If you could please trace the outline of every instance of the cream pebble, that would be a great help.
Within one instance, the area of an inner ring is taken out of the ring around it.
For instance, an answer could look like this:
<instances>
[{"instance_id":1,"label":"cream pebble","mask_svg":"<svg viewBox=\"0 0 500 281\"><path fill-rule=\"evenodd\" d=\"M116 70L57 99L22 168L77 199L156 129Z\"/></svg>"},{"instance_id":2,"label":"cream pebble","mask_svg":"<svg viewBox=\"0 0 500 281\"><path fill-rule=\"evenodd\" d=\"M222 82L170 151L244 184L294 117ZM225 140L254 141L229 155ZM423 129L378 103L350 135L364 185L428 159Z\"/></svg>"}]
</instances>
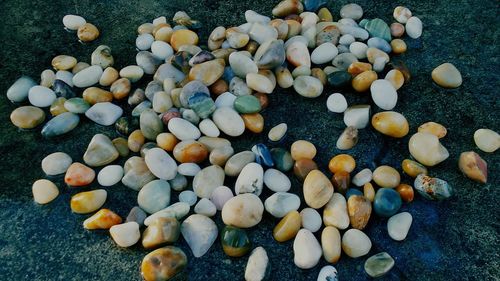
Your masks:
<instances>
[{"instance_id":1,"label":"cream pebble","mask_svg":"<svg viewBox=\"0 0 500 281\"><path fill-rule=\"evenodd\" d=\"M63 18L63 24L65 27L66 28L70 30L75 31L77 30L86 23L86 21L83 17L76 15L65 15Z\"/></svg>"},{"instance_id":2,"label":"cream pebble","mask_svg":"<svg viewBox=\"0 0 500 281\"><path fill-rule=\"evenodd\" d=\"M35 202L39 204L46 204L52 201L58 196L59 192L59 191L56 185L52 182L48 180L44 179L41 179L34 182L32 188L33 197Z\"/></svg>"},{"instance_id":3,"label":"cream pebble","mask_svg":"<svg viewBox=\"0 0 500 281\"><path fill-rule=\"evenodd\" d=\"M496 151L500 146L500 135L496 132L492 130L488 129L479 129L475 131L474 136L474 141L477 147L481 150L485 152L492 153Z\"/></svg>"}]
</instances>

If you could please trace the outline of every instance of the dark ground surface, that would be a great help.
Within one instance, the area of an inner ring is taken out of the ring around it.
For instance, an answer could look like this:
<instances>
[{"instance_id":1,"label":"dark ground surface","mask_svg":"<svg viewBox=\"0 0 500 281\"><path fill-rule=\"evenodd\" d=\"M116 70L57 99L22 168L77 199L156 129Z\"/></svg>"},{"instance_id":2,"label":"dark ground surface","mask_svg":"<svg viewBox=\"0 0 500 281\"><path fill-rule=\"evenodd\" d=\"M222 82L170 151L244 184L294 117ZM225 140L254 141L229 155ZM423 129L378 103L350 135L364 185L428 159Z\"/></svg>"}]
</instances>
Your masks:
<instances>
[{"instance_id":1,"label":"dark ground surface","mask_svg":"<svg viewBox=\"0 0 500 281\"><path fill-rule=\"evenodd\" d=\"M51 140L43 140L38 130L21 132L11 124L8 116L15 107L4 97L7 89L22 73L38 79L40 72L49 67L52 57L59 54L70 54L83 61L90 62L90 53L101 43L112 47L118 69L134 62L135 27L163 14L170 20L176 10L184 10L203 23L202 43L215 26L243 24L245 10L250 8L269 16L275 1L264 0L216 1L205 0L193 1L19 1L3 0L0 4L0 36L2 43L0 62L0 131L0 179L0 280L140 280L139 266L146 251L137 246L127 249L119 249L104 232L85 231L81 225L85 217L71 213L68 201L76 191L65 187L61 178L55 178L62 194L53 202L41 207L32 201L31 184L44 176L39 164L44 156L55 151L65 151L79 162L87 144L95 133L104 132L113 137L117 136L113 129L100 127L86 120L67 136ZM373 217L366 231L374 243L370 255L385 250L395 258L396 265L385 280L500 280L499 233L499 153L487 154L476 149L472 137L475 130L484 127L499 131L499 46L498 1L426 1L355 1L364 8L366 18L379 17L392 23L392 10L399 4L407 6L424 22L424 33L420 40L405 39L410 50L399 58L407 64L412 73L412 81L399 90L399 101L395 110L403 113L410 122L412 134L421 123L432 120L448 126L448 134L442 141L451 153L449 159L430 170L431 175L447 180L455 188L456 196L444 202L429 202L419 198L401 209L413 214L414 222L405 242L393 242L386 233L386 219ZM342 116L327 112L325 105L327 94L313 100L307 100L289 91L278 91L270 95L271 106L264 112L267 129L281 122L289 123L288 145L296 139L308 139L316 145L319 152L316 159L323 171L327 171L327 161L337 153L334 142L344 127ZM278 221L266 215L262 223L248 232L255 246L263 246L267 250L273 269L269 280L314 280L325 261L309 271L298 269L293 263L292 241L280 245L272 239L271 230ZM200 280L242 280L247 257L232 260L223 254L218 240L205 256L195 259L183 239L178 244L188 254L189 266L179 279ZM407 147L408 136L400 140L387 139L370 129L361 130L359 144L350 152L357 160L358 170L386 163L399 168L401 161L410 156ZM489 184L481 185L467 179L458 171L457 160L461 151L477 151L489 164ZM64 32L61 20L68 13L80 14L100 28L102 37L88 45L79 44L75 34ZM458 90L444 90L431 83L430 72L435 66L448 61L454 63L462 73L465 82ZM136 192L121 185L108 188L108 202L104 205L125 217L136 200ZM363 265L366 257L353 259L344 256L336 266L341 280L366 280ZM250 148L253 143L265 141L265 137L246 134L243 139L232 141L237 151ZM344 92L350 103L369 100L366 95ZM330 1L328 6L337 18L340 7L348 1ZM294 179L292 191L299 192L301 185ZM402 182L412 183L405 175ZM386 152L379 153L381 147L387 147ZM220 215L215 220L221 225ZM325 89L328 95L333 89Z\"/></svg>"}]
</instances>

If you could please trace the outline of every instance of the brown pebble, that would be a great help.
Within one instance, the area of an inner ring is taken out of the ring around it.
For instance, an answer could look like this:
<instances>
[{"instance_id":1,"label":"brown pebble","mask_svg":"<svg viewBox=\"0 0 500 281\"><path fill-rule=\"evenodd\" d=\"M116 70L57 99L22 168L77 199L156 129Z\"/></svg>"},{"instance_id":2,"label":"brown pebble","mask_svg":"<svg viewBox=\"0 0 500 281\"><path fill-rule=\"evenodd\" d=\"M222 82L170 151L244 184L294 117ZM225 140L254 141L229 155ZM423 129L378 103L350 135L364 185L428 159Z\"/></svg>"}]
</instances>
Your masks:
<instances>
[{"instance_id":1,"label":"brown pebble","mask_svg":"<svg viewBox=\"0 0 500 281\"><path fill-rule=\"evenodd\" d=\"M293 169L295 175L298 179L302 181L306 178L310 171L319 169L317 165L313 160L309 159L300 159L296 161L295 161Z\"/></svg>"},{"instance_id":2,"label":"brown pebble","mask_svg":"<svg viewBox=\"0 0 500 281\"><path fill-rule=\"evenodd\" d=\"M227 92L229 88L227 83L225 80L221 79L220 79L215 82L209 87L210 91L210 93L215 94L213 95L218 96L222 94L223 93Z\"/></svg>"},{"instance_id":3,"label":"brown pebble","mask_svg":"<svg viewBox=\"0 0 500 281\"><path fill-rule=\"evenodd\" d=\"M268 95L264 93L255 93L254 96L257 97L261 105L262 110L263 109L268 107L269 103Z\"/></svg>"},{"instance_id":4,"label":"brown pebble","mask_svg":"<svg viewBox=\"0 0 500 281\"><path fill-rule=\"evenodd\" d=\"M349 188L350 182L350 175L348 172L344 171L340 171L336 173L335 173L332 178L331 180L335 189L335 191L344 194L346 193L348 188Z\"/></svg>"},{"instance_id":5,"label":"brown pebble","mask_svg":"<svg viewBox=\"0 0 500 281\"><path fill-rule=\"evenodd\" d=\"M99 32L98 28L94 25L90 23L85 23L85 24L78 28L77 35L79 39L83 42L90 42L98 38L100 33Z\"/></svg>"},{"instance_id":6,"label":"brown pebble","mask_svg":"<svg viewBox=\"0 0 500 281\"><path fill-rule=\"evenodd\" d=\"M407 184L400 184L396 187L396 191L400 194L402 200L407 203L413 201L414 197L414 192L413 187Z\"/></svg>"}]
</instances>

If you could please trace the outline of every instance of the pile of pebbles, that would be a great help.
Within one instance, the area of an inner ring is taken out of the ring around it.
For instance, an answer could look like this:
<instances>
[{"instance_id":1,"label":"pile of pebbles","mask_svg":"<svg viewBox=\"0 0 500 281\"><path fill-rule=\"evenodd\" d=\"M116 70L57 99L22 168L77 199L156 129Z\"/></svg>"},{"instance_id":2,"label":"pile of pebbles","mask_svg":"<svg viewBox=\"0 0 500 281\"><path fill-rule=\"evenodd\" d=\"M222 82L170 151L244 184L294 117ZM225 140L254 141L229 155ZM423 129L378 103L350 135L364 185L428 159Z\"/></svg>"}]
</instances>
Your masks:
<instances>
[{"instance_id":1,"label":"pile of pebbles","mask_svg":"<svg viewBox=\"0 0 500 281\"><path fill-rule=\"evenodd\" d=\"M138 26L136 64L115 70L112 50L104 44L92 51L89 64L68 55L58 55L52 61L52 68L41 72L40 83L29 77L22 76L9 89L6 96L16 104L30 103L14 110L11 115L12 124L24 130L41 127L43 137L54 138L74 130L83 116L102 126L114 126L122 136L111 140L106 134L96 134L91 140L81 162L76 162L65 152L56 152L44 157L41 167L48 176L64 175L65 184L75 188L88 185L96 180L102 188L75 194L70 201L72 211L79 214L93 214L82 223L85 229L108 229L112 239L119 247L129 247L139 242L152 251L142 259L141 274L145 280L166 280L180 273L187 264L187 257L181 249L172 245L182 236L196 257L206 254L219 236L222 248L229 257L240 257L250 253L244 275L246 280L262 280L268 276L271 263L264 248L254 248L246 231L260 222L265 211L278 220L272 236L279 242L293 240L294 262L297 267L307 269L316 266L322 256L329 263L336 264L343 253L352 258L363 257L371 251L372 242L363 230L371 218L388 217L387 234L396 241L405 240L414 218L407 212L398 213L401 206L414 200L414 190L428 200L442 200L451 197L454 189L444 180L429 176L428 169L446 160L450 155L440 141L447 133L445 126L434 122L423 123L408 141L409 152L413 159L404 159L401 165L404 173L415 179L413 185L402 183L400 172L394 167L383 165L373 170L359 166L350 154L334 155L328 164L328 173L320 171L314 159L318 151L312 142L296 140L290 148L281 145L289 126L282 122L268 131L268 138L275 148L259 143L245 151L236 152L229 141L246 133L263 133L265 120L260 112L269 106L268 96L277 88L293 88L296 93L306 98L317 98L327 89L369 92L374 104L383 111L372 115L370 104L348 104L343 94L338 92L329 95L326 106L329 111L342 114L346 128L336 141L337 149L348 150L357 145L359 133L371 123L375 130L390 137L401 138L410 133L410 124L403 114L392 110L397 106L398 90L409 81L409 70L402 64L391 62L391 55L403 54L407 48L403 35L415 40L422 35L422 22L406 7L396 7L393 12L395 21L389 25L380 19L364 19L362 7L356 4L342 6L338 22L322 1L283 0L272 11L273 19L250 10L245 12L246 24L230 27L218 26L211 32L206 47L200 47L197 33L200 23L181 11L174 15L171 26L163 16ZM137 192L137 202L125 219L111 210L102 207L108 199L106 188L120 183ZM461 153L458 167L468 177L484 184L487 180L487 164L475 151ZM456 88L462 84L461 74L451 63L444 63L432 71L432 79L441 87ZM90 41L98 38L99 30L79 16L67 14L62 21L68 30L77 30L80 41ZM386 251L366 259L365 270L370 277L382 276L394 266L394 260ZM46 204L58 197L59 189L51 180L41 179L33 183L33 196L37 203ZM500 136L491 129L479 129L473 136L479 150L492 153L500 147ZM337 280L337 270L329 265L321 269L317 280ZM298 195L290 192L292 174L303 183L303 203ZM220 215L225 225L220 231L212 218ZM138 81L152 78L144 90L135 86ZM223 185L229 177L237 179L234 188ZM264 200L260 197L265 187L274 193ZM123 166L113 164L119 157L128 159ZM171 202L171 192L178 192L179 202ZM121 104L134 108L126 117ZM315 236L321 231L320 242ZM48 114L51 118L42 126Z\"/></svg>"}]
</instances>

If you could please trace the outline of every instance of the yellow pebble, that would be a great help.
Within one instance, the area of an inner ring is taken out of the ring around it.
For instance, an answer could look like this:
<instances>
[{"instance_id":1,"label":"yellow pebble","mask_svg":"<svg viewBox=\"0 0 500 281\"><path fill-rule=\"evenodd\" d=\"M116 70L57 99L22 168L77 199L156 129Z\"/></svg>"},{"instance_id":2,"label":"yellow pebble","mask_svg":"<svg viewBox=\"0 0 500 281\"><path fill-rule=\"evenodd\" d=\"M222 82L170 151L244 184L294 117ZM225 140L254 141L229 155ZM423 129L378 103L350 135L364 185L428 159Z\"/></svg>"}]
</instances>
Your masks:
<instances>
[{"instance_id":1,"label":"yellow pebble","mask_svg":"<svg viewBox=\"0 0 500 281\"><path fill-rule=\"evenodd\" d=\"M280 221L273 230L273 236L276 241L280 242L284 242L294 238L300 229L301 227L301 217L298 211L291 211L284 217Z\"/></svg>"},{"instance_id":2,"label":"yellow pebble","mask_svg":"<svg viewBox=\"0 0 500 281\"><path fill-rule=\"evenodd\" d=\"M338 172L343 171L350 173L354 170L356 166L355 159L351 156L347 154L339 154L332 158L329 162L328 168L334 174Z\"/></svg>"},{"instance_id":3,"label":"yellow pebble","mask_svg":"<svg viewBox=\"0 0 500 281\"><path fill-rule=\"evenodd\" d=\"M254 133L260 133L263 131L264 127L264 120L263 116L259 113L254 113L252 114L242 114L241 116L244 122L245 126L245 128Z\"/></svg>"},{"instance_id":4,"label":"yellow pebble","mask_svg":"<svg viewBox=\"0 0 500 281\"><path fill-rule=\"evenodd\" d=\"M408 122L405 117L401 114L397 112L391 111L383 111L385 112L380 112L374 115L373 116L371 121L372 125L375 129L383 134L393 137L397 138L401 138L407 135L409 131L409 126Z\"/></svg>"},{"instance_id":5,"label":"yellow pebble","mask_svg":"<svg viewBox=\"0 0 500 281\"><path fill-rule=\"evenodd\" d=\"M368 90L373 82L378 78L377 74L375 71L369 70L361 73L354 77L352 81L352 87L358 92L364 92Z\"/></svg>"},{"instance_id":6,"label":"yellow pebble","mask_svg":"<svg viewBox=\"0 0 500 281\"><path fill-rule=\"evenodd\" d=\"M101 89L97 87L91 87L86 89L85 89L82 96L85 101L91 105L93 105L100 102L111 102L113 99L113 95L111 92Z\"/></svg>"},{"instance_id":7,"label":"yellow pebble","mask_svg":"<svg viewBox=\"0 0 500 281\"><path fill-rule=\"evenodd\" d=\"M135 152L139 152L141 148L145 141L145 138L140 129L134 131L129 135L128 140L128 146L131 151Z\"/></svg>"},{"instance_id":8,"label":"yellow pebble","mask_svg":"<svg viewBox=\"0 0 500 281\"><path fill-rule=\"evenodd\" d=\"M109 229L111 226L122 223L122 218L112 211L108 209L102 209L90 217L86 219L83 223L84 228L93 230L94 229Z\"/></svg>"},{"instance_id":9,"label":"yellow pebble","mask_svg":"<svg viewBox=\"0 0 500 281\"><path fill-rule=\"evenodd\" d=\"M71 198L71 210L76 213L81 214L85 214L93 212L97 210L105 203L107 196L106 190L102 189L98 189L90 191L78 193Z\"/></svg>"},{"instance_id":10,"label":"yellow pebble","mask_svg":"<svg viewBox=\"0 0 500 281\"><path fill-rule=\"evenodd\" d=\"M177 30L172 33L170 40L171 45L176 52L181 46L186 45L197 45L199 38L198 40L198 35L194 32L190 30L186 29L180 29L182 30Z\"/></svg>"},{"instance_id":11,"label":"yellow pebble","mask_svg":"<svg viewBox=\"0 0 500 281\"><path fill-rule=\"evenodd\" d=\"M67 70L71 69L77 64L77 60L74 57L66 55L59 55L55 57L54 57L52 61L52 65L54 69L59 70Z\"/></svg>"},{"instance_id":12,"label":"yellow pebble","mask_svg":"<svg viewBox=\"0 0 500 281\"><path fill-rule=\"evenodd\" d=\"M94 25L90 23L85 23L85 24L78 28L77 35L79 39L83 42L89 42L94 40L98 38L99 34L100 34L98 28Z\"/></svg>"},{"instance_id":13,"label":"yellow pebble","mask_svg":"<svg viewBox=\"0 0 500 281\"><path fill-rule=\"evenodd\" d=\"M379 166L373 173L373 180L378 186L386 188L394 188L399 185L400 181L400 175L398 171L392 167L385 165L381 166Z\"/></svg>"},{"instance_id":14,"label":"yellow pebble","mask_svg":"<svg viewBox=\"0 0 500 281\"><path fill-rule=\"evenodd\" d=\"M291 155L294 160L305 159L313 159L315 156L317 152L316 147L310 142L303 140L298 140L293 143L291 147Z\"/></svg>"},{"instance_id":15,"label":"yellow pebble","mask_svg":"<svg viewBox=\"0 0 500 281\"><path fill-rule=\"evenodd\" d=\"M428 171L426 167L419 163L415 161L408 159L406 159L402 161L402 168L405 173L411 177L414 178L421 174L427 175Z\"/></svg>"},{"instance_id":16,"label":"yellow pebble","mask_svg":"<svg viewBox=\"0 0 500 281\"><path fill-rule=\"evenodd\" d=\"M372 70L372 66L370 63L360 62L354 62L349 66L347 71L352 75L355 76L366 71Z\"/></svg>"},{"instance_id":17,"label":"yellow pebble","mask_svg":"<svg viewBox=\"0 0 500 281\"><path fill-rule=\"evenodd\" d=\"M442 125L438 123L434 122L431 121L423 124L418 128L418 132L424 132L432 134L438 137L439 138L443 138L447 133L447 129Z\"/></svg>"},{"instance_id":18,"label":"yellow pebble","mask_svg":"<svg viewBox=\"0 0 500 281\"><path fill-rule=\"evenodd\" d=\"M392 69L386 74L385 79L386 80L387 80L393 85L396 90L400 89L403 85L405 81L404 74L403 76L402 72L396 69Z\"/></svg>"},{"instance_id":19,"label":"yellow pebble","mask_svg":"<svg viewBox=\"0 0 500 281\"><path fill-rule=\"evenodd\" d=\"M363 187L363 191L364 197L366 197L369 201L373 202L374 200L375 195L375 191L373 185L369 182L367 183L365 183Z\"/></svg>"},{"instance_id":20,"label":"yellow pebble","mask_svg":"<svg viewBox=\"0 0 500 281\"><path fill-rule=\"evenodd\" d=\"M341 238L339 230L333 226L326 226L323 230L321 236L321 243L323 251L323 255L326 261L333 264L337 263L341 256Z\"/></svg>"},{"instance_id":21,"label":"yellow pebble","mask_svg":"<svg viewBox=\"0 0 500 281\"><path fill-rule=\"evenodd\" d=\"M407 48L407 46L405 42L401 39L395 39L390 42L393 53L398 54L400 54L406 52Z\"/></svg>"},{"instance_id":22,"label":"yellow pebble","mask_svg":"<svg viewBox=\"0 0 500 281\"><path fill-rule=\"evenodd\" d=\"M157 143L159 147L169 152L173 151L175 146L176 146L179 141L173 134L169 133L161 133L157 135L156 140Z\"/></svg>"}]
</instances>

